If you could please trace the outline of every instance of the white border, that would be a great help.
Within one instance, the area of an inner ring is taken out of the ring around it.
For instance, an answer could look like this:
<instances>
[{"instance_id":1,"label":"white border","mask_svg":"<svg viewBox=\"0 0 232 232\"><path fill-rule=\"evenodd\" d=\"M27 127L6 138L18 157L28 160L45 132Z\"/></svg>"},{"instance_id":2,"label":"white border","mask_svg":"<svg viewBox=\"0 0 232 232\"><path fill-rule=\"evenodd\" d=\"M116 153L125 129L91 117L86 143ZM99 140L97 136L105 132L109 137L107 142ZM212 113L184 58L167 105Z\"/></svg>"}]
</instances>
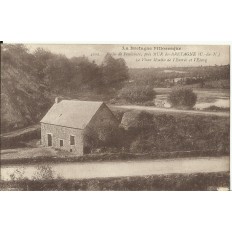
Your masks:
<instances>
[{"instance_id":1,"label":"white border","mask_svg":"<svg viewBox=\"0 0 232 232\"><path fill-rule=\"evenodd\" d=\"M127 1L123 0L113 1L106 0L92 1L88 0L82 1L31 1L27 0L15 1L1 1L1 19L0 38L5 42L34 43L109 43L190 44L232 44L231 15L231 0L211 1L194 0L190 1L183 0L169 1L165 0L159 1ZM231 210L232 201L231 192L147 192L82 192L58 192L35 193L25 192L0 192L1 202L0 211L1 231L97 231L176 231L180 232L193 231L231 231Z\"/></svg>"}]
</instances>

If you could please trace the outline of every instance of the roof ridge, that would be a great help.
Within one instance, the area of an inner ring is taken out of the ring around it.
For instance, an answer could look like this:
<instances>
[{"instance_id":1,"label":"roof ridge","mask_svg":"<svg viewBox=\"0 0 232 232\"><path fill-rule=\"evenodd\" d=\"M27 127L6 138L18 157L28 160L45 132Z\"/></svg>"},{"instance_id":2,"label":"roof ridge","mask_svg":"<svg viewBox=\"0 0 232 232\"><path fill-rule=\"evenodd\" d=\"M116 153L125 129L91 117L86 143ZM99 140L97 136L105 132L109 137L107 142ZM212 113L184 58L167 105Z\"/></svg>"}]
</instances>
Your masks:
<instances>
[{"instance_id":1,"label":"roof ridge","mask_svg":"<svg viewBox=\"0 0 232 232\"><path fill-rule=\"evenodd\" d=\"M85 102L89 102L100 103L104 103L104 101L92 101L86 100L72 99L64 99L61 101L74 101Z\"/></svg>"}]
</instances>

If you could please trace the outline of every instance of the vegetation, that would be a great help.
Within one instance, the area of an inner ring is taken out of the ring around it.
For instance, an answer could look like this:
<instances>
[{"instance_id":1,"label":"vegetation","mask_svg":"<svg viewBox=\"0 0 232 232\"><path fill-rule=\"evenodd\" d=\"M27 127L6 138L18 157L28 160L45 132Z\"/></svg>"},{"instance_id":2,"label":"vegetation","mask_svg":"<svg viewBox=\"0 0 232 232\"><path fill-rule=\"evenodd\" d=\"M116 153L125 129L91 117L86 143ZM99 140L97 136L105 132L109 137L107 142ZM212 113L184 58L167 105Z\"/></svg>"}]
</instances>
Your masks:
<instances>
[{"instance_id":1,"label":"vegetation","mask_svg":"<svg viewBox=\"0 0 232 232\"><path fill-rule=\"evenodd\" d=\"M178 151L201 150L211 150L222 151L225 153L229 153L229 122L229 118L218 117L214 116L202 116L157 114L153 114L146 112L130 111L124 113L121 124L125 130L123 140L124 149L129 150L132 152L153 152L155 153L159 151Z\"/></svg>"},{"instance_id":2,"label":"vegetation","mask_svg":"<svg viewBox=\"0 0 232 232\"><path fill-rule=\"evenodd\" d=\"M93 152L97 149L99 149L103 150L109 148L120 148L121 146L122 130L117 126L115 126L108 124L104 125L99 128L88 128L88 126L84 132L85 150L84 152L88 154L89 153Z\"/></svg>"},{"instance_id":3,"label":"vegetation","mask_svg":"<svg viewBox=\"0 0 232 232\"><path fill-rule=\"evenodd\" d=\"M29 50L23 45L3 45L2 54L3 65L10 65L22 69L23 71L28 72L41 83L46 84L49 90L63 92L64 87L69 89L74 87L77 91L86 84L91 90L95 90L95 88L101 88L104 83L106 88L109 88L109 83L118 82L128 79L128 67L123 59L115 59L110 54L106 54L103 64L99 66L93 61L89 61L87 57L74 57L69 59L64 55L60 55L54 54L41 48L36 49L33 53L29 53Z\"/></svg>"},{"instance_id":4,"label":"vegetation","mask_svg":"<svg viewBox=\"0 0 232 232\"><path fill-rule=\"evenodd\" d=\"M127 85L120 90L119 94L119 98L126 100L127 102L134 103L144 103L149 101L153 101L156 95L155 91L154 91L152 86L146 85L133 84L131 85Z\"/></svg>"},{"instance_id":5,"label":"vegetation","mask_svg":"<svg viewBox=\"0 0 232 232\"><path fill-rule=\"evenodd\" d=\"M115 89L115 86L120 85L121 81L127 80L129 78L128 69L127 64L126 66L125 60L121 58L117 59L113 58L109 53L107 53L103 61L103 63L101 67L102 69L102 73L103 83L107 85L108 86L113 86Z\"/></svg>"},{"instance_id":6,"label":"vegetation","mask_svg":"<svg viewBox=\"0 0 232 232\"><path fill-rule=\"evenodd\" d=\"M181 85L191 86L200 83L200 87L215 88L229 88L230 66L228 65L221 66L199 67L154 68L142 69L129 69L123 59L117 59L108 54L104 58L103 62L99 65L84 56L68 58L64 55L60 54L55 54L49 51L39 48L31 53L26 46L18 44L16 45L5 44L1 46L2 65L1 82L1 128L2 132L7 132L33 124L37 123L44 115L54 102L54 98L58 95L71 98L76 98L82 100L103 100L115 103L122 101L128 103L148 105L154 105L153 101L156 95L154 91L154 87L170 87L180 84L174 82L175 78L187 78L187 81L181 82ZM194 103L194 97L190 97L186 104L185 100L181 107L191 107Z\"/></svg>"},{"instance_id":7,"label":"vegetation","mask_svg":"<svg viewBox=\"0 0 232 232\"><path fill-rule=\"evenodd\" d=\"M223 65L219 66L215 65L216 66L209 66L187 67L160 68L151 68L141 69L135 68L129 70L130 79L137 81L145 81L151 85L157 87L171 87L177 85L181 85L186 86L193 85L200 88L217 88L230 89L230 65ZM184 81L177 82L179 83L174 82L175 78L184 78Z\"/></svg>"},{"instance_id":8,"label":"vegetation","mask_svg":"<svg viewBox=\"0 0 232 232\"><path fill-rule=\"evenodd\" d=\"M41 129L39 124L37 124L32 127L31 127L24 129L18 130L17 132L13 132L6 134L3 137L2 135L0 136L1 142L1 148L4 149L19 147L25 147L25 143L34 139L40 139L41 137Z\"/></svg>"},{"instance_id":9,"label":"vegetation","mask_svg":"<svg viewBox=\"0 0 232 232\"><path fill-rule=\"evenodd\" d=\"M197 191L216 190L220 187L224 187L229 188L230 182L230 173L207 173L185 174L159 175L148 176L138 177L128 177L106 178L85 179L81 180L65 180L61 179L43 180L32 180L10 181L1 181L0 186L0 190L12 190L45 191L75 191L79 190L84 191L107 191L111 190L118 191L136 191L140 190L153 191L157 190L182 191L188 190L189 191Z\"/></svg>"},{"instance_id":10,"label":"vegetation","mask_svg":"<svg viewBox=\"0 0 232 232\"><path fill-rule=\"evenodd\" d=\"M194 93L192 89L184 88L176 88L172 90L168 97L168 101L169 101L172 107L181 108L185 108L189 109L193 108L193 107L196 103L197 99L197 95Z\"/></svg>"},{"instance_id":11,"label":"vegetation","mask_svg":"<svg viewBox=\"0 0 232 232\"><path fill-rule=\"evenodd\" d=\"M109 54L107 54L102 64L98 65L93 61L89 61L88 57L74 57L70 59L63 55L54 54L41 48L37 49L31 54L25 45L14 45L4 44L2 47L2 62L1 95L2 115L1 126L2 132L13 130L30 124L37 123L51 106L54 101L55 96L59 95L67 97L76 98L80 95L90 93L94 94L96 100L99 93L105 96L115 94L119 88L121 88L124 81L128 79L128 67L123 59L115 59Z\"/></svg>"},{"instance_id":12,"label":"vegetation","mask_svg":"<svg viewBox=\"0 0 232 232\"><path fill-rule=\"evenodd\" d=\"M214 157L229 156L229 152L226 153L222 151L214 150L203 150L181 151L175 151L173 152L167 151L168 152L160 151L146 153L144 152L135 153L135 152L132 153L124 151L113 150L110 152L104 152L100 151L100 153L95 152L95 153L82 156L76 156L70 155L70 153L66 151L58 150L56 156L53 156L47 152L45 157L42 153L35 157L29 156L33 149L28 153L28 157L22 157L24 158L17 157L13 158L11 153L8 154L8 158L5 157L1 159L1 165L26 164L37 164L52 163L75 162L91 162L114 161L122 161L145 160L168 159L181 158L204 157Z\"/></svg>"},{"instance_id":13,"label":"vegetation","mask_svg":"<svg viewBox=\"0 0 232 232\"><path fill-rule=\"evenodd\" d=\"M91 145L88 151L98 155L99 157L100 153L106 154L98 158L100 160L111 159L118 154L120 160L124 156L133 159L135 155L140 154L146 156L152 153L154 157L166 158L185 157L189 155L194 156L207 156L228 155L229 153L230 124L229 117L221 117L213 116L176 114L150 113L142 111L125 111L127 112L118 111L118 117L122 118L120 127L117 131L111 128L103 128L99 131L91 131L86 134L90 137L88 141ZM29 139L33 132L35 136L40 135L39 130L30 132L11 137L6 140L2 140L2 147L7 148L12 148L11 144L15 145L15 141L19 142L25 142ZM99 160L96 157L85 157L72 160L82 160L86 161L90 160ZM43 157L34 160L40 162L47 159ZM62 156L62 152L57 154L56 158ZM182 153L186 151L196 151L192 153ZM169 152L169 155L162 155L166 152ZM22 160L22 162L30 162L26 160ZM158 155L160 151L162 154ZM69 160L70 156L66 159Z\"/></svg>"},{"instance_id":14,"label":"vegetation","mask_svg":"<svg viewBox=\"0 0 232 232\"><path fill-rule=\"evenodd\" d=\"M203 109L206 111L213 111L220 112L218 111L226 112L230 111L230 108L228 107L220 107L212 105L212 106L205 108Z\"/></svg>"},{"instance_id":15,"label":"vegetation","mask_svg":"<svg viewBox=\"0 0 232 232\"><path fill-rule=\"evenodd\" d=\"M55 179L55 175L53 170L52 170L51 166L47 165L38 165L37 170L33 177L33 180L51 180Z\"/></svg>"}]
</instances>

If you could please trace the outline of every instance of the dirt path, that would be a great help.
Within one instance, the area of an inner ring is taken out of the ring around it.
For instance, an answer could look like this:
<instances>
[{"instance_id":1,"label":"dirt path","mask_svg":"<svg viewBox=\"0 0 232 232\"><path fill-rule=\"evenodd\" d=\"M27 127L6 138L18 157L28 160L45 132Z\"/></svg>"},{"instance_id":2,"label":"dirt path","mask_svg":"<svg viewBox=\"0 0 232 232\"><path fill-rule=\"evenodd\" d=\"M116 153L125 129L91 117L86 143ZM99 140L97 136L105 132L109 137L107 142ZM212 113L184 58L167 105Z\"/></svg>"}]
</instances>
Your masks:
<instances>
[{"instance_id":1,"label":"dirt path","mask_svg":"<svg viewBox=\"0 0 232 232\"><path fill-rule=\"evenodd\" d=\"M1 137L6 137L4 138L8 137L7 138L19 136L27 133L35 131L40 129L40 124L36 124L23 128L16 130L10 132L4 133L1 134Z\"/></svg>"},{"instance_id":2,"label":"dirt path","mask_svg":"<svg viewBox=\"0 0 232 232\"><path fill-rule=\"evenodd\" d=\"M106 162L96 163L97 162L89 163L70 163L50 164L51 167L55 174L65 179L79 179L107 177L134 176L154 175L186 173L199 173L222 172L229 172L229 157L218 157L216 158L181 158L175 159L157 160L135 161ZM8 180L11 174L17 170L17 169L23 171L25 177L32 178L37 170L35 165L16 165L12 166L1 166L1 179Z\"/></svg>"},{"instance_id":3,"label":"dirt path","mask_svg":"<svg viewBox=\"0 0 232 232\"><path fill-rule=\"evenodd\" d=\"M230 113L228 112L208 112L204 111L188 110L181 110L175 109L161 108L150 106L146 106L128 105L119 105L121 106L115 105L110 105L110 108L117 108L126 109L141 110L157 112L170 113L175 113L197 115L212 115L222 117L229 117L230 115Z\"/></svg>"}]
</instances>

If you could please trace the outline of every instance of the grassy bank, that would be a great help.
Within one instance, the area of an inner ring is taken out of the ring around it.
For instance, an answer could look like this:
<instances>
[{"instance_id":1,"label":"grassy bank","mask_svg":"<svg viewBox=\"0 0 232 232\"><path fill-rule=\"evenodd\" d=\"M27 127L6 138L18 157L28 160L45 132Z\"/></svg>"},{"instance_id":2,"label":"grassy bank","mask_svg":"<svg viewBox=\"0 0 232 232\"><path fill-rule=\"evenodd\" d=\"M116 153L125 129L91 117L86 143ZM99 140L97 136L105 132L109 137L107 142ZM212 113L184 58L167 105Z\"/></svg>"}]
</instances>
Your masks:
<instances>
[{"instance_id":1,"label":"grassy bank","mask_svg":"<svg viewBox=\"0 0 232 232\"><path fill-rule=\"evenodd\" d=\"M5 133L0 136L1 144L1 149L25 147L27 142L32 140L35 139L40 139L41 135L41 133L40 124L35 124L35 125L21 129L7 133Z\"/></svg>"},{"instance_id":2,"label":"grassy bank","mask_svg":"<svg viewBox=\"0 0 232 232\"><path fill-rule=\"evenodd\" d=\"M225 187L229 188L230 176L228 172L224 173L209 173L187 174L158 175L151 176L133 177L104 178L89 179L77 180L65 180L61 179L49 180L37 180L7 181L3 181L0 183L1 187L0 188L3 192L4 190L41 191L60 191L64 190L69 191L110 191L108 190L117 191L146 191L144 190L153 191L167 190L172 191L172 190L179 191L194 191L203 190L201 191L216 190L220 187Z\"/></svg>"},{"instance_id":3,"label":"grassy bank","mask_svg":"<svg viewBox=\"0 0 232 232\"><path fill-rule=\"evenodd\" d=\"M144 153L126 153L122 152L114 153L105 153L91 154L82 156L78 156L70 155L70 153L65 151L57 150L42 148L35 148L33 149L29 149L21 151L17 152L17 150L11 150L7 153L8 150L4 150L1 159L1 165L28 164L54 163L71 162L92 162L111 161L144 160L167 159L181 158L202 157L212 157L229 156L229 153L220 152L215 150L199 151L186 151L166 152Z\"/></svg>"}]
</instances>

